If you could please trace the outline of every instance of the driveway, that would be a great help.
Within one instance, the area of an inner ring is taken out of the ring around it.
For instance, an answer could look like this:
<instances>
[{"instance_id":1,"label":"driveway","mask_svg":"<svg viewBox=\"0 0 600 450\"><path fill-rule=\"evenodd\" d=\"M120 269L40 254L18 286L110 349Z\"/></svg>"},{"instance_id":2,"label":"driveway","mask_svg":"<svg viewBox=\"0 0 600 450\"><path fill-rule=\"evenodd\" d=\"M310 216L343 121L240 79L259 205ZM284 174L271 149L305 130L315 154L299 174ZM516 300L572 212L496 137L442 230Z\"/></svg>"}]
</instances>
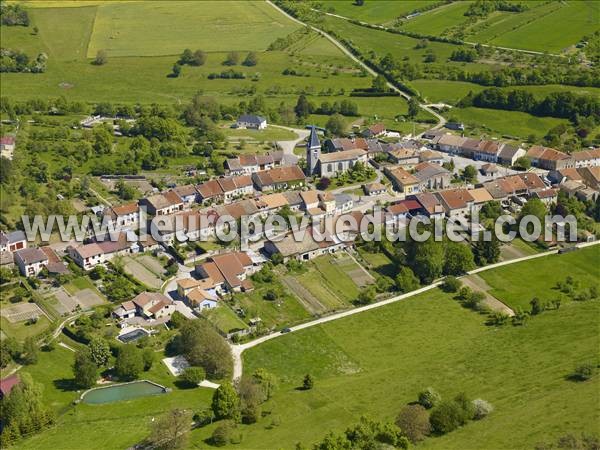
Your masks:
<instances>
[{"instance_id":1,"label":"driveway","mask_svg":"<svg viewBox=\"0 0 600 450\"><path fill-rule=\"evenodd\" d=\"M270 127L284 129L298 134L298 139L292 140L288 140L276 141L277 146L287 155L298 156L294 154L294 149L298 143L302 142L310 135L310 131L306 129L300 129L277 125L270 125Z\"/></svg>"}]
</instances>

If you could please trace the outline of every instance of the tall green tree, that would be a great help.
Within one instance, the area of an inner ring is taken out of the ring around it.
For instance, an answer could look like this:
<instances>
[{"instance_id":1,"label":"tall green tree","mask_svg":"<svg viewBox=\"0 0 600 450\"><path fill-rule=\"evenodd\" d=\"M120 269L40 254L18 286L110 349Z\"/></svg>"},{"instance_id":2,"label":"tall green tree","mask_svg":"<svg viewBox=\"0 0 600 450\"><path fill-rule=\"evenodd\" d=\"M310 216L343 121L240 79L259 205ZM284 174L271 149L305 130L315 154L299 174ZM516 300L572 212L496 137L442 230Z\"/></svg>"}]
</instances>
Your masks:
<instances>
[{"instance_id":1,"label":"tall green tree","mask_svg":"<svg viewBox=\"0 0 600 450\"><path fill-rule=\"evenodd\" d=\"M125 380L132 380L138 378L139 374L143 371L144 363L141 350L132 345L123 345L119 350L115 364L115 368L118 378Z\"/></svg>"},{"instance_id":2,"label":"tall green tree","mask_svg":"<svg viewBox=\"0 0 600 450\"><path fill-rule=\"evenodd\" d=\"M299 119L303 119L307 118L311 112L311 107L309 102L304 94L301 94L298 98L296 105L294 110Z\"/></svg>"},{"instance_id":3,"label":"tall green tree","mask_svg":"<svg viewBox=\"0 0 600 450\"><path fill-rule=\"evenodd\" d=\"M236 422L240 421L240 400L237 393L231 384L226 382L220 385L218 389L216 389L213 395L211 406L216 419L230 419Z\"/></svg>"},{"instance_id":4,"label":"tall green tree","mask_svg":"<svg viewBox=\"0 0 600 450\"><path fill-rule=\"evenodd\" d=\"M445 253L444 274L457 276L458 275L462 275L475 267L474 257L470 247L458 242L447 242L445 248Z\"/></svg>"},{"instance_id":5,"label":"tall green tree","mask_svg":"<svg viewBox=\"0 0 600 450\"><path fill-rule=\"evenodd\" d=\"M74 379L77 386L84 389L90 388L96 384L98 367L94 361L89 350L90 349L83 349L76 352L73 367Z\"/></svg>"}]
</instances>

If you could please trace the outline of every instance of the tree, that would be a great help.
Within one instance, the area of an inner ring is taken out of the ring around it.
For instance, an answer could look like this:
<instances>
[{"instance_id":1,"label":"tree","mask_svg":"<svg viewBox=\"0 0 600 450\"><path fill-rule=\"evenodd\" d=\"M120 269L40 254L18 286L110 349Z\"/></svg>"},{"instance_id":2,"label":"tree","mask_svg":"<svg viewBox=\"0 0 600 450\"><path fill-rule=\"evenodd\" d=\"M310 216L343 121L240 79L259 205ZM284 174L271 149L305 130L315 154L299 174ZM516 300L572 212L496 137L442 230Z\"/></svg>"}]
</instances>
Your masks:
<instances>
[{"instance_id":1,"label":"tree","mask_svg":"<svg viewBox=\"0 0 600 450\"><path fill-rule=\"evenodd\" d=\"M244 61L243 60L243 65L248 66L253 66L257 65L258 61L258 56L256 52L249 52Z\"/></svg>"},{"instance_id":2,"label":"tree","mask_svg":"<svg viewBox=\"0 0 600 450\"><path fill-rule=\"evenodd\" d=\"M420 285L419 279L415 275L409 267L403 266L400 270L395 280L397 289L402 292L406 293L417 289Z\"/></svg>"},{"instance_id":3,"label":"tree","mask_svg":"<svg viewBox=\"0 0 600 450\"><path fill-rule=\"evenodd\" d=\"M500 242L493 232L490 240L479 239L475 244L473 250L475 260L478 265L492 264L498 262L500 255Z\"/></svg>"},{"instance_id":4,"label":"tree","mask_svg":"<svg viewBox=\"0 0 600 450\"><path fill-rule=\"evenodd\" d=\"M96 65L103 65L107 63L108 61L108 56L106 51L101 49L102 50L98 50L95 58L93 62Z\"/></svg>"},{"instance_id":5,"label":"tree","mask_svg":"<svg viewBox=\"0 0 600 450\"><path fill-rule=\"evenodd\" d=\"M306 374L303 380L302 388L305 390L309 390L313 388L314 384L314 382L312 377L310 374Z\"/></svg>"},{"instance_id":6,"label":"tree","mask_svg":"<svg viewBox=\"0 0 600 450\"><path fill-rule=\"evenodd\" d=\"M430 422L433 431L439 434L445 434L454 430L463 424L462 419L464 414L460 405L453 401L443 401L431 411Z\"/></svg>"},{"instance_id":7,"label":"tree","mask_svg":"<svg viewBox=\"0 0 600 450\"><path fill-rule=\"evenodd\" d=\"M463 169L462 176L463 180L468 183L476 183L477 181L477 169L472 165L468 165Z\"/></svg>"},{"instance_id":8,"label":"tree","mask_svg":"<svg viewBox=\"0 0 600 450\"><path fill-rule=\"evenodd\" d=\"M417 277L419 277L423 284L429 284L434 280L442 275L444 263L444 248L442 244L431 239L418 243L411 243L408 254L408 260L412 269Z\"/></svg>"},{"instance_id":9,"label":"tree","mask_svg":"<svg viewBox=\"0 0 600 450\"><path fill-rule=\"evenodd\" d=\"M326 124L326 129L331 135L338 136L342 135L344 133L346 126L344 118L342 115L336 113L329 118Z\"/></svg>"},{"instance_id":10,"label":"tree","mask_svg":"<svg viewBox=\"0 0 600 450\"><path fill-rule=\"evenodd\" d=\"M213 432L211 439L211 443L215 446L220 447L225 445L231 442L232 438L233 431L235 424L231 421L227 420L217 426Z\"/></svg>"},{"instance_id":11,"label":"tree","mask_svg":"<svg viewBox=\"0 0 600 450\"><path fill-rule=\"evenodd\" d=\"M209 376L217 378L224 378L230 373L232 365L232 358L230 349L225 341L214 329L210 324L195 320L197 321L187 321L181 326L179 335L176 344L178 351L184 355L191 365L203 367Z\"/></svg>"},{"instance_id":12,"label":"tree","mask_svg":"<svg viewBox=\"0 0 600 450\"><path fill-rule=\"evenodd\" d=\"M93 146L95 152L99 154L105 154L110 153L112 149L113 137L111 132L104 126L98 126L93 129L93 137L94 141Z\"/></svg>"},{"instance_id":13,"label":"tree","mask_svg":"<svg viewBox=\"0 0 600 450\"><path fill-rule=\"evenodd\" d=\"M180 75L182 70L182 66L180 64L176 63L175 63L172 68L172 77L176 78Z\"/></svg>"},{"instance_id":14,"label":"tree","mask_svg":"<svg viewBox=\"0 0 600 450\"><path fill-rule=\"evenodd\" d=\"M198 367L190 366L192 367L187 367L179 377L185 384L191 387L197 387L199 383L205 379L206 375L205 371L202 367Z\"/></svg>"},{"instance_id":15,"label":"tree","mask_svg":"<svg viewBox=\"0 0 600 450\"><path fill-rule=\"evenodd\" d=\"M572 374L571 378L580 381L586 381L590 379L594 375L595 369L594 364L590 363L583 363L578 365L575 369L574 373Z\"/></svg>"},{"instance_id":16,"label":"tree","mask_svg":"<svg viewBox=\"0 0 600 450\"><path fill-rule=\"evenodd\" d=\"M98 337L93 336L88 345L88 350L89 348L91 358L97 367L105 366L107 364L111 354L110 351L110 347L106 340Z\"/></svg>"},{"instance_id":17,"label":"tree","mask_svg":"<svg viewBox=\"0 0 600 450\"><path fill-rule=\"evenodd\" d=\"M470 247L458 242L447 242L445 249L445 256L444 273L447 275L461 275L466 273L475 267L474 257Z\"/></svg>"},{"instance_id":18,"label":"tree","mask_svg":"<svg viewBox=\"0 0 600 450\"><path fill-rule=\"evenodd\" d=\"M359 293L354 303L358 305L365 305L373 303L375 300L376 294L375 290L373 286L369 286L362 289Z\"/></svg>"},{"instance_id":19,"label":"tree","mask_svg":"<svg viewBox=\"0 0 600 450\"><path fill-rule=\"evenodd\" d=\"M480 420L484 418L491 413L494 409L492 405L488 402L482 399L476 399L472 401L474 411L473 420Z\"/></svg>"},{"instance_id":20,"label":"tree","mask_svg":"<svg viewBox=\"0 0 600 450\"><path fill-rule=\"evenodd\" d=\"M223 64L229 66L233 66L239 64L239 59L240 57L238 52L233 51L228 53L226 59Z\"/></svg>"},{"instance_id":21,"label":"tree","mask_svg":"<svg viewBox=\"0 0 600 450\"><path fill-rule=\"evenodd\" d=\"M201 66L205 64L207 57L205 52L201 50L196 50L193 54L193 55L190 61L190 64L196 66Z\"/></svg>"},{"instance_id":22,"label":"tree","mask_svg":"<svg viewBox=\"0 0 600 450\"><path fill-rule=\"evenodd\" d=\"M385 78L381 75L376 75L378 76L373 79L372 86L372 90L376 92L387 92L388 90L387 82Z\"/></svg>"},{"instance_id":23,"label":"tree","mask_svg":"<svg viewBox=\"0 0 600 450\"><path fill-rule=\"evenodd\" d=\"M513 168L523 170L528 170L531 166L531 160L525 156L523 156L518 158L515 162L513 166Z\"/></svg>"},{"instance_id":24,"label":"tree","mask_svg":"<svg viewBox=\"0 0 600 450\"><path fill-rule=\"evenodd\" d=\"M231 384L226 382L220 385L218 389L216 389L213 395L211 406L216 419L220 420L223 419L230 419L238 423L240 419L240 400L237 393Z\"/></svg>"},{"instance_id":25,"label":"tree","mask_svg":"<svg viewBox=\"0 0 600 450\"><path fill-rule=\"evenodd\" d=\"M115 369L118 377L124 380L132 380L138 378L144 367L144 362L142 356L142 352L134 346L130 345L124 345L119 350L115 365Z\"/></svg>"},{"instance_id":26,"label":"tree","mask_svg":"<svg viewBox=\"0 0 600 450\"><path fill-rule=\"evenodd\" d=\"M431 409L433 407L437 405L441 402L441 395L437 391L430 387L420 392L418 396L418 403L427 409Z\"/></svg>"},{"instance_id":27,"label":"tree","mask_svg":"<svg viewBox=\"0 0 600 450\"><path fill-rule=\"evenodd\" d=\"M76 352L73 367L74 377L75 383L81 388L86 389L95 385L97 380L97 366L92 357L90 350L85 348Z\"/></svg>"},{"instance_id":28,"label":"tree","mask_svg":"<svg viewBox=\"0 0 600 450\"><path fill-rule=\"evenodd\" d=\"M530 314L533 315L531 316L540 314L544 310L544 306L538 297L534 297L530 302L531 309Z\"/></svg>"},{"instance_id":29,"label":"tree","mask_svg":"<svg viewBox=\"0 0 600 450\"><path fill-rule=\"evenodd\" d=\"M241 414L242 422L247 424L256 423L260 417L260 405L264 400L263 392L254 378L243 377L239 382L238 387L238 391L241 402Z\"/></svg>"},{"instance_id":30,"label":"tree","mask_svg":"<svg viewBox=\"0 0 600 450\"><path fill-rule=\"evenodd\" d=\"M406 435L409 440L413 443L416 443L426 438L431 433L431 426L429 422L429 416L425 408L420 405L407 405L402 409L397 418L395 423Z\"/></svg>"},{"instance_id":31,"label":"tree","mask_svg":"<svg viewBox=\"0 0 600 450\"><path fill-rule=\"evenodd\" d=\"M29 337L25 339L23 347L24 356L22 357L22 361L24 365L31 365L36 363L38 359L38 355L39 349L33 337Z\"/></svg>"},{"instance_id":32,"label":"tree","mask_svg":"<svg viewBox=\"0 0 600 450\"><path fill-rule=\"evenodd\" d=\"M301 119L306 119L311 112L311 106L304 94L301 94L298 98L296 105L294 110L297 116Z\"/></svg>"},{"instance_id":33,"label":"tree","mask_svg":"<svg viewBox=\"0 0 600 450\"><path fill-rule=\"evenodd\" d=\"M519 222L520 222L530 215L537 218L542 226L542 231L545 223L545 217L547 213L547 209L543 202L537 198L530 198L525 204L521 210L519 217ZM529 226L528 228L530 231L531 229Z\"/></svg>"},{"instance_id":34,"label":"tree","mask_svg":"<svg viewBox=\"0 0 600 450\"><path fill-rule=\"evenodd\" d=\"M185 49L180 57L179 62L181 64L189 64L192 62L193 56L192 51L189 49Z\"/></svg>"},{"instance_id":35,"label":"tree","mask_svg":"<svg viewBox=\"0 0 600 450\"><path fill-rule=\"evenodd\" d=\"M489 219L494 221L503 214L502 206L501 206L500 202L496 201L489 201L484 204L480 211L480 217L483 219Z\"/></svg>"},{"instance_id":36,"label":"tree","mask_svg":"<svg viewBox=\"0 0 600 450\"><path fill-rule=\"evenodd\" d=\"M327 190L331 183L331 180L327 177L321 177L318 182L317 184L317 188L320 190Z\"/></svg>"},{"instance_id":37,"label":"tree","mask_svg":"<svg viewBox=\"0 0 600 450\"><path fill-rule=\"evenodd\" d=\"M188 440L191 420L190 413L180 409L172 410L152 424L151 434L148 439L149 447L152 448L168 450L177 449L186 447Z\"/></svg>"},{"instance_id":38,"label":"tree","mask_svg":"<svg viewBox=\"0 0 600 450\"><path fill-rule=\"evenodd\" d=\"M446 292L453 293L458 292L462 285L462 282L455 277L453 276L447 276L444 280L444 281L441 287Z\"/></svg>"},{"instance_id":39,"label":"tree","mask_svg":"<svg viewBox=\"0 0 600 450\"><path fill-rule=\"evenodd\" d=\"M154 363L155 359L155 354L154 350L150 347L145 347L142 352L143 368L144 371L147 371L151 369Z\"/></svg>"},{"instance_id":40,"label":"tree","mask_svg":"<svg viewBox=\"0 0 600 450\"><path fill-rule=\"evenodd\" d=\"M413 97L412 96L408 102L408 115L407 113L408 118L412 119L416 118L419 112L419 104L417 100Z\"/></svg>"},{"instance_id":41,"label":"tree","mask_svg":"<svg viewBox=\"0 0 600 450\"><path fill-rule=\"evenodd\" d=\"M270 399L276 389L277 385L277 377L263 368L259 368L254 372L252 376L259 386L260 386L263 393L264 401Z\"/></svg>"}]
</instances>

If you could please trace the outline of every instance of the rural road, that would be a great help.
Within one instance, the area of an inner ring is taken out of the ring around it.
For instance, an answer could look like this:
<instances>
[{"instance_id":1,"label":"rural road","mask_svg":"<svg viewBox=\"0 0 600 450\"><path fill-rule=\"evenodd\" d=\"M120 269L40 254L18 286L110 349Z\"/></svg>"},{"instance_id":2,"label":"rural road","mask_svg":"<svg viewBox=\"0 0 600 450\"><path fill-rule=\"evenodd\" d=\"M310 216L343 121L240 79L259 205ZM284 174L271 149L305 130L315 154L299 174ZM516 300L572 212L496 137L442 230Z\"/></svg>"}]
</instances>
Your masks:
<instances>
[{"instance_id":1,"label":"rural road","mask_svg":"<svg viewBox=\"0 0 600 450\"><path fill-rule=\"evenodd\" d=\"M308 27L326 38L342 51L346 55L373 76L377 77L379 74L350 52L345 46L330 35L322 30L312 25L303 22L290 15L286 12L270 1L266 0L266 3L270 5L291 20L305 27ZM438 124L433 127L433 129L438 129L443 127L446 123L446 119L434 110L423 104L419 104L419 107L431 114L438 120ZM388 87L399 94L407 100L411 100L411 96L398 88L389 82L386 83Z\"/></svg>"},{"instance_id":2,"label":"rural road","mask_svg":"<svg viewBox=\"0 0 600 450\"><path fill-rule=\"evenodd\" d=\"M431 290L439 286L443 281L438 281L434 283L411 292L400 295L378 302L337 313L298 325L290 327L291 332L295 332L304 329L350 316L397 302ZM288 333L274 332L243 344L231 344L231 349L234 363L233 372L233 380L241 378L243 371L243 366L242 353L246 350L265 342L286 334ZM465 276L474 274L504 266L534 259L547 256L558 253L558 249L501 262L478 268L468 272ZM576 247L581 248L589 247L595 245L600 244L600 240L594 242L577 244Z\"/></svg>"},{"instance_id":3,"label":"rural road","mask_svg":"<svg viewBox=\"0 0 600 450\"><path fill-rule=\"evenodd\" d=\"M278 125L273 125L273 123L270 127L283 129L294 132L298 135L298 139L292 140L286 140L276 141L277 146L287 155L294 155L294 150L297 144L305 140L309 135L310 131L306 129L302 129L294 128Z\"/></svg>"}]
</instances>

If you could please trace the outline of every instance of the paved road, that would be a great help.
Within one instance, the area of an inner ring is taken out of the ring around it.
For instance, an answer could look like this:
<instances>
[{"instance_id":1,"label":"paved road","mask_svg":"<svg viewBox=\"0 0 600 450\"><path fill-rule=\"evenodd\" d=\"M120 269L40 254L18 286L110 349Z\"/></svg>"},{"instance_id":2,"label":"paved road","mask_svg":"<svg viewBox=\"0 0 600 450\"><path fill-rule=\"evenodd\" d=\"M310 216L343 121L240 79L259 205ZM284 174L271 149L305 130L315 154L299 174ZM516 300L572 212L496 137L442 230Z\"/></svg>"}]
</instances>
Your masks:
<instances>
[{"instance_id":1,"label":"paved road","mask_svg":"<svg viewBox=\"0 0 600 450\"><path fill-rule=\"evenodd\" d=\"M270 127L279 128L294 132L299 135L298 139L290 140L276 141L277 146L286 154L291 155L298 156L294 154L294 149L298 143L303 141L310 135L310 131L306 129L300 129L277 125L270 125Z\"/></svg>"},{"instance_id":2,"label":"paved road","mask_svg":"<svg viewBox=\"0 0 600 450\"><path fill-rule=\"evenodd\" d=\"M349 51L345 46L330 35L322 30L312 25L303 22L290 15L268 0L266 0L267 3L293 21L305 27L308 27L326 38L331 42L350 58L374 77L380 75L376 71L369 67ZM443 128L447 120L437 112L424 104L419 104L420 107L438 119L438 124L431 128L435 129ZM387 84L389 88L403 96L406 100L410 100L411 96L405 92L388 82Z\"/></svg>"},{"instance_id":3,"label":"paved road","mask_svg":"<svg viewBox=\"0 0 600 450\"><path fill-rule=\"evenodd\" d=\"M289 328L293 332L308 328L328 322L336 320L403 300L433 289L439 286L443 282L439 281L414 291L372 304L337 313L295 326ZM234 361L233 380L242 377L243 369L242 354L246 349L254 347L264 342L274 339L283 335L281 332L274 332L243 344L230 345ZM505 261L475 269L467 273L466 275L476 274L485 271L512 264L547 256L558 253L558 249L549 251L512 260ZM600 244L600 240L595 242L577 244L577 248L583 248L595 245Z\"/></svg>"}]
</instances>

